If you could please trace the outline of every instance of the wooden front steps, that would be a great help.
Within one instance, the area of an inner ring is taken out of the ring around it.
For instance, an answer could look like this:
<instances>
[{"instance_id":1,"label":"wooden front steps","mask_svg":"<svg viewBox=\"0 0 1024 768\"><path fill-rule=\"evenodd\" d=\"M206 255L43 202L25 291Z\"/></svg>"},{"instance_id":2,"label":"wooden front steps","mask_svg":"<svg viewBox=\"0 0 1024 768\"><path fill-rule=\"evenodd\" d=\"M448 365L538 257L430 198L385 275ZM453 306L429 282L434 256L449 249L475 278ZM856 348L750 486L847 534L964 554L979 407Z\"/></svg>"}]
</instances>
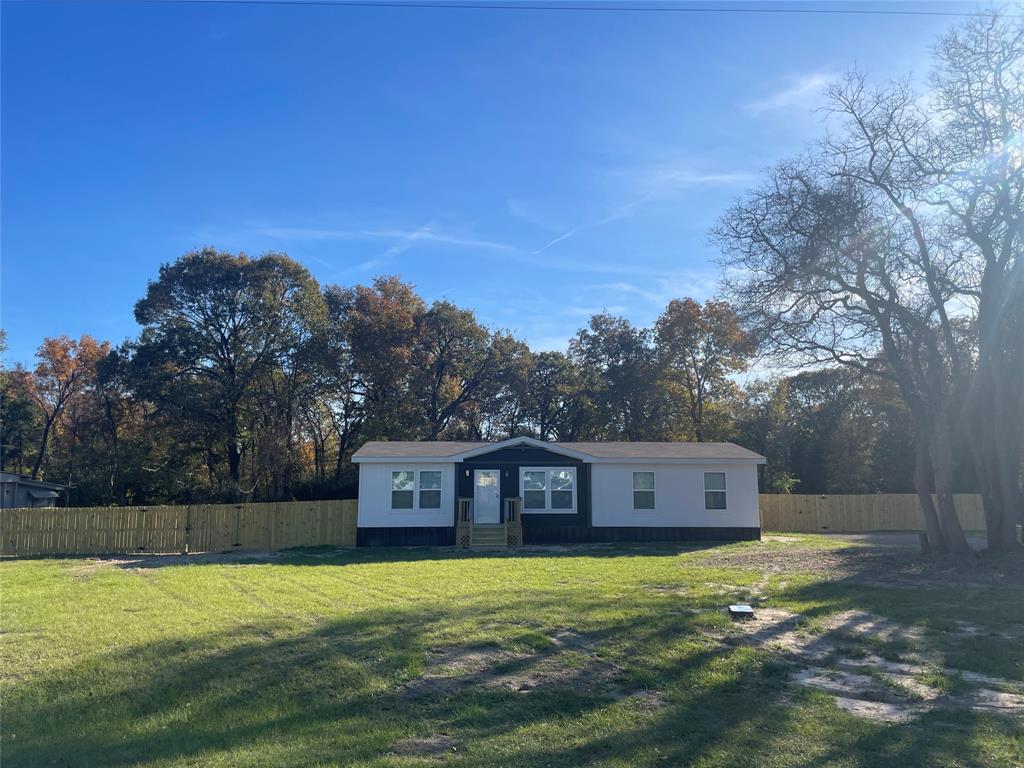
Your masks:
<instances>
[{"instance_id":1,"label":"wooden front steps","mask_svg":"<svg viewBox=\"0 0 1024 768\"><path fill-rule=\"evenodd\" d=\"M507 549L508 545L506 528L504 524L491 525L473 524L470 530L470 542L469 547L472 549Z\"/></svg>"},{"instance_id":2,"label":"wooden front steps","mask_svg":"<svg viewBox=\"0 0 1024 768\"><path fill-rule=\"evenodd\" d=\"M480 550L499 550L521 546L523 539L521 516L521 499L517 497L505 498L501 516L502 522L489 524L478 524L473 521L473 500L469 498L459 498L456 526L456 547Z\"/></svg>"}]
</instances>

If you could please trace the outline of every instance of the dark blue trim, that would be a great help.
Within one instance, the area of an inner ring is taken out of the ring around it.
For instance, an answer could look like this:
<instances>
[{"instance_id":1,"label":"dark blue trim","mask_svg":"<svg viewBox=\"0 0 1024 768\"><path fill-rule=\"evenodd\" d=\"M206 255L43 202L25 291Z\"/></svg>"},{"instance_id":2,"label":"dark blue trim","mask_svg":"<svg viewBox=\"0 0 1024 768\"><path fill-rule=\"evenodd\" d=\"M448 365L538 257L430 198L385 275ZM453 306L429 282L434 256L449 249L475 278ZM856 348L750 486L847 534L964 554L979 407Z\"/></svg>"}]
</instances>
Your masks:
<instances>
[{"instance_id":1,"label":"dark blue trim","mask_svg":"<svg viewBox=\"0 0 1024 768\"><path fill-rule=\"evenodd\" d=\"M591 464L541 448L532 446L520 445L489 452L472 458L455 465L457 497L473 497L473 471L477 469L495 469L501 472L501 499L519 496L519 476L521 467L528 466L544 467L548 466L575 467L577 471L576 512L567 514L523 512L522 521L524 529L536 527L588 527L591 519Z\"/></svg>"}]
</instances>

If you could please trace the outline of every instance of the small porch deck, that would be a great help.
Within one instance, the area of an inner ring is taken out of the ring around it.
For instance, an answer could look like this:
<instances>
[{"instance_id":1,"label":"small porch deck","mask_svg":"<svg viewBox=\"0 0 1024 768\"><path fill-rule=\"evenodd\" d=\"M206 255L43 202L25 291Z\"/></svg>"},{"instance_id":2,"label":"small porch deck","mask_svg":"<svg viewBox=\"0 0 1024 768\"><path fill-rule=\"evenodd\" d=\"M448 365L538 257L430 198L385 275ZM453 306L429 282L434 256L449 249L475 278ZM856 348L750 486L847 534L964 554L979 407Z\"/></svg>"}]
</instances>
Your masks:
<instances>
[{"instance_id":1,"label":"small porch deck","mask_svg":"<svg viewBox=\"0 0 1024 768\"><path fill-rule=\"evenodd\" d=\"M458 497L458 503L456 525L456 547L476 549L503 549L520 546L523 542L522 523L521 519L522 501L521 497L508 497L502 500L500 519L498 523L479 523L474 521L474 499L470 497Z\"/></svg>"}]
</instances>

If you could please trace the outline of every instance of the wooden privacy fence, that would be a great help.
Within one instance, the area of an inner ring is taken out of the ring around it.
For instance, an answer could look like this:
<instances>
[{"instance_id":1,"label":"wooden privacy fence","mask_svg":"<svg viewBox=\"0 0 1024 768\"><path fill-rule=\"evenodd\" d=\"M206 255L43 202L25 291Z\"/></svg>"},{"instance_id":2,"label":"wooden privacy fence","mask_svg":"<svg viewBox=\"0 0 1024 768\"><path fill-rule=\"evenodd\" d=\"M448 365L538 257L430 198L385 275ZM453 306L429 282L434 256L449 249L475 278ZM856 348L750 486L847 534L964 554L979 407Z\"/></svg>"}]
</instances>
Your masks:
<instances>
[{"instance_id":1,"label":"wooden privacy fence","mask_svg":"<svg viewBox=\"0 0 1024 768\"><path fill-rule=\"evenodd\" d=\"M804 532L924 531L924 524L916 494L828 495L800 495L760 494L759 499L762 529L767 531ZM955 499L959 519L966 530L985 530L985 521L980 494L956 494Z\"/></svg>"},{"instance_id":2,"label":"wooden privacy fence","mask_svg":"<svg viewBox=\"0 0 1024 768\"><path fill-rule=\"evenodd\" d=\"M356 502L352 500L173 506L17 509L0 509L0 555L97 554L211 552L234 550L273 550L305 546L356 546Z\"/></svg>"},{"instance_id":3,"label":"wooden privacy fence","mask_svg":"<svg viewBox=\"0 0 1024 768\"><path fill-rule=\"evenodd\" d=\"M330 501L212 505L22 509L0 509L0 555L100 554L210 552L237 550L273 550L305 546L356 546L356 500ZM763 494L759 498L762 530L788 532L853 532L894 530L907 531L924 530L916 494L836 495L785 495ZM984 530L985 524L980 495L966 494L955 496L961 522L967 530Z\"/></svg>"}]
</instances>

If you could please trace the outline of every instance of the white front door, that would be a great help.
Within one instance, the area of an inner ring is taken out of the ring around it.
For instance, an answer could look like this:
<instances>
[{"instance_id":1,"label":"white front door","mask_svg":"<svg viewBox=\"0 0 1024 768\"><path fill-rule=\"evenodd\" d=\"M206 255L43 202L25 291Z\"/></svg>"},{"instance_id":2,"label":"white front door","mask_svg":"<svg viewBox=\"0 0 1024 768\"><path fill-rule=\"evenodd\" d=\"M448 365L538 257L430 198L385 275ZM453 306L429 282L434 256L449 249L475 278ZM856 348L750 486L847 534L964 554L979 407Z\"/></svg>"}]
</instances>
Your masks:
<instances>
[{"instance_id":1,"label":"white front door","mask_svg":"<svg viewBox=\"0 0 1024 768\"><path fill-rule=\"evenodd\" d=\"M474 470L474 523L495 524L500 523L500 470Z\"/></svg>"}]
</instances>

